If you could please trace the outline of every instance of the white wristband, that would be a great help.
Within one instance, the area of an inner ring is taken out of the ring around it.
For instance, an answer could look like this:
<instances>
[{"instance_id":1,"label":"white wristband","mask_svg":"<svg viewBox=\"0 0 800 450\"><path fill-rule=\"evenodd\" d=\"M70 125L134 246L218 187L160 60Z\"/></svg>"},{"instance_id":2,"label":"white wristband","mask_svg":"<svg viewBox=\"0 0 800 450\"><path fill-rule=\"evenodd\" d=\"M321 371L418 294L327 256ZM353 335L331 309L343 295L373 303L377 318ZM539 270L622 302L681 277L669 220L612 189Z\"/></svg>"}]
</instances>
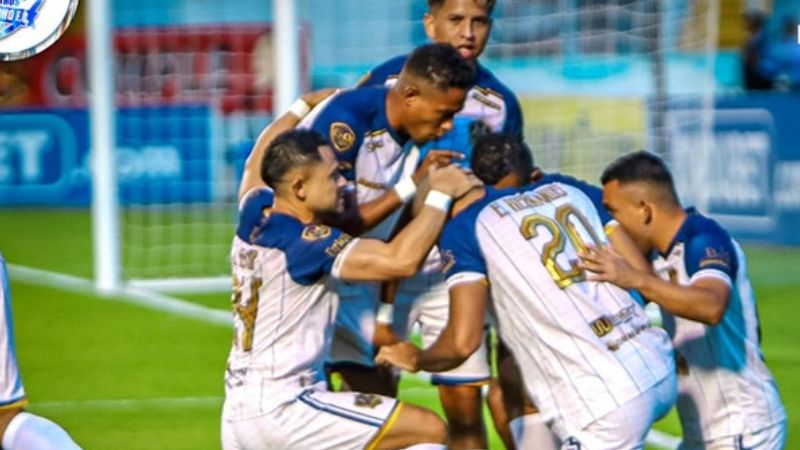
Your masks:
<instances>
[{"instance_id":1,"label":"white wristband","mask_svg":"<svg viewBox=\"0 0 800 450\"><path fill-rule=\"evenodd\" d=\"M301 98L299 98L290 106L289 111L296 116L301 119L305 117L311 109L309 105Z\"/></svg>"},{"instance_id":2,"label":"white wristband","mask_svg":"<svg viewBox=\"0 0 800 450\"><path fill-rule=\"evenodd\" d=\"M394 190L395 192L401 200L401 201L405 203L412 199L416 193L417 187L412 178L408 177L401 180L396 184L394 186Z\"/></svg>"},{"instance_id":3,"label":"white wristband","mask_svg":"<svg viewBox=\"0 0 800 450\"><path fill-rule=\"evenodd\" d=\"M385 303L380 303L376 316L376 322L383 324L393 324L393 304Z\"/></svg>"},{"instance_id":4,"label":"white wristband","mask_svg":"<svg viewBox=\"0 0 800 450\"><path fill-rule=\"evenodd\" d=\"M437 208L445 212L449 211L451 200L450 196L440 191L434 190L430 190L427 195L424 204L432 207Z\"/></svg>"}]
</instances>

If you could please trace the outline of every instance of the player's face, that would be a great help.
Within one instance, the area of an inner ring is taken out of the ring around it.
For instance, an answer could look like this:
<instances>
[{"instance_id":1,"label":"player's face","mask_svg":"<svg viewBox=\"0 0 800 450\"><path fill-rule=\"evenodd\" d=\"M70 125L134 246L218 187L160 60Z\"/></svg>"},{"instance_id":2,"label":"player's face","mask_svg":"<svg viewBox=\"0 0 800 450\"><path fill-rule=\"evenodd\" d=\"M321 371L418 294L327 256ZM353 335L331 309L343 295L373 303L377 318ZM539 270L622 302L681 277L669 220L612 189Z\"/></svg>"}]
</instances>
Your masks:
<instances>
[{"instance_id":1,"label":"player's face","mask_svg":"<svg viewBox=\"0 0 800 450\"><path fill-rule=\"evenodd\" d=\"M346 183L344 178L338 170L338 162L330 146L321 146L319 150L322 157L322 161L310 167L305 182L306 205L317 214L328 213L341 213L344 208L343 191Z\"/></svg>"},{"instance_id":2,"label":"player's face","mask_svg":"<svg viewBox=\"0 0 800 450\"><path fill-rule=\"evenodd\" d=\"M484 50L491 28L491 20L486 4L486 0L446 0L441 7L427 14L424 19L425 30L429 38L437 43L448 43L454 46L466 60L476 60Z\"/></svg>"},{"instance_id":3,"label":"player's face","mask_svg":"<svg viewBox=\"0 0 800 450\"><path fill-rule=\"evenodd\" d=\"M650 248L649 239L650 226L649 228L650 215L647 207L636 194L636 190L628 185L621 185L616 179L607 183L603 187L603 202L607 210L622 227L637 245L640 249L647 250Z\"/></svg>"},{"instance_id":4,"label":"player's face","mask_svg":"<svg viewBox=\"0 0 800 450\"><path fill-rule=\"evenodd\" d=\"M422 85L418 94L406 99L407 107L405 130L414 141L422 143L441 137L453 128L453 117L462 108L466 95L466 90L455 88L450 88L445 91L441 91L430 85Z\"/></svg>"}]
</instances>

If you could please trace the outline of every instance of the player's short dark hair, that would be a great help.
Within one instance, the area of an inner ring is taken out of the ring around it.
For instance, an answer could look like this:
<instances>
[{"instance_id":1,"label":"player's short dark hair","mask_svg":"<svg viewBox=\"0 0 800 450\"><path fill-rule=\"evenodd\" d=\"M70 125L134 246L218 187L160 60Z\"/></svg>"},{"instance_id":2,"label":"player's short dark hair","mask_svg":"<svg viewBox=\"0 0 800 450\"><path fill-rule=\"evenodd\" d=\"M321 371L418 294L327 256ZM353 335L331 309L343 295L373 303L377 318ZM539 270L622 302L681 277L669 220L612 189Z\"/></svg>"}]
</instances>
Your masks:
<instances>
[{"instance_id":1,"label":"player's short dark hair","mask_svg":"<svg viewBox=\"0 0 800 450\"><path fill-rule=\"evenodd\" d=\"M601 176L601 183L604 185L612 181L617 181L621 184L636 182L645 182L663 188L665 192L669 192L676 201L678 197L675 191L673 178L669 169L666 164L661 158L654 154L646 151L637 151L622 156L613 161L603 172Z\"/></svg>"},{"instance_id":2,"label":"player's short dark hair","mask_svg":"<svg viewBox=\"0 0 800 450\"><path fill-rule=\"evenodd\" d=\"M435 9L441 8L447 0L428 0L428 7L431 11ZM496 1L494 0L483 0L484 5L485 4L488 14L492 14ZM481 1L477 0L475 1Z\"/></svg>"},{"instance_id":3,"label":"player's short dark hair","mask_svg":"<svg viewBox=\"0 0 800 450\"><path fill-rule=\"evenodd\" d=\"M516 173L520 180L527 183L534 168L533 158L531 150L520 137L505 134L489 133L477 138L474 145L470 164L474 174L487 185L493 185L497 183L504 177L512 173Z\"/></svg>"},{"instance_id":4,"label":"player's short dark hair","mask_svg":"<svg viewBox=\"0 0 800 450\"><path fill-rule=\"evenodd\" d=\"M326 145L326 141L321 134L313 130L293 129L280 134L271 142L261 163L261 178L268 185L273 187L278 182L292 169L305 165L319 162L323 159L319 151L319 147Z\"/></svg>"},{"instance_id":5,"label":"player's short dark hair","mask_svg":"<svg viewBox=\"0 0 800 450\"><path fill-rule=\"evenodd\" d=\"M455 48L449 44L441 43L433 43L419 46L411 53L404 66L403 71L411 73L428 81L438 89L443 91L449 88L469 89L474 82L476 74L474 66L463 58Z\"/></svg>"}]
</instances>

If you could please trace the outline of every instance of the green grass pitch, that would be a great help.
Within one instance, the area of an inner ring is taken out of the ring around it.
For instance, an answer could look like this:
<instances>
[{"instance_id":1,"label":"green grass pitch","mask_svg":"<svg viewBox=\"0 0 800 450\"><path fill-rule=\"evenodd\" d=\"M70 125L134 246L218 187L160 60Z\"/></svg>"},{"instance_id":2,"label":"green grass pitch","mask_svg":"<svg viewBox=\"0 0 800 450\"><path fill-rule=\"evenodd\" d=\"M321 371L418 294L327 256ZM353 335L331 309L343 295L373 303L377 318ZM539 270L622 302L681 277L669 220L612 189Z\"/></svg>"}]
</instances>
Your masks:
<instances>
[{"instance_id":1,"label":"green grass pitch","mask_svg":"<svg viewBox=\"0 0 800 450\"><path fill-rule=\"evenodd\" d=\"M84 448L125 450L162 449L219 449L219 422L223 391L222 375L231 338L231 329L89 294L80 294L11 279L17 353L29 401L29 409L61 423ZM795 249L748 247L749 269L758 298L763 334L763 349L769 366L776 378L789 416L788 449L800 448L800 330L795 317L800 287L800 253ZM0 215L0 249L10 263L84 277L92 274L90 220L85 211L4 209ZM438 409L436 391L418 379L404 379L404 400ZM226 310L230 299L224 294L183 297L206 306ZM679 436L680 428L673 413L655 428ZM496 436L492 436L491 449L502 448Z\"/></svg>"}]
</instances>

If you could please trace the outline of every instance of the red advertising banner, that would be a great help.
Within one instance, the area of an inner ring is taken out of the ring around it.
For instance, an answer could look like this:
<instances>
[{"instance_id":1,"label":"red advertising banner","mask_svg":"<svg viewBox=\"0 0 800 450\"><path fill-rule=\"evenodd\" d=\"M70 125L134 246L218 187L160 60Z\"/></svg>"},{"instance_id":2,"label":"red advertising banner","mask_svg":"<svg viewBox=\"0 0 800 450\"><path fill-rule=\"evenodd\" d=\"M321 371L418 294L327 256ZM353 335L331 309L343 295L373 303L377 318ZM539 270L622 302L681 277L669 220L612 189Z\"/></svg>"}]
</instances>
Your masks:
<instances>
[{"instance_id":1,"label":"red advertising banner","mask_svg":"<svg viewBox=\"0 0 800 450\"><path fill-rule=\"evenodd\" d=\"M116 57L116 102L118 106L162 106L207 104L224 113L241 112L267 113L272 110L273 75L271 26L266 25L226 24L222 25L200 25L119 29L115 31L114 41ZM28 60L0 65L0 108L39 107L84 107L87 102L86 40L83 32L66 34L47 51ZM301 30L301 87L308 88L308 46L307 33Z\"/></svg>"}]
</instances>

